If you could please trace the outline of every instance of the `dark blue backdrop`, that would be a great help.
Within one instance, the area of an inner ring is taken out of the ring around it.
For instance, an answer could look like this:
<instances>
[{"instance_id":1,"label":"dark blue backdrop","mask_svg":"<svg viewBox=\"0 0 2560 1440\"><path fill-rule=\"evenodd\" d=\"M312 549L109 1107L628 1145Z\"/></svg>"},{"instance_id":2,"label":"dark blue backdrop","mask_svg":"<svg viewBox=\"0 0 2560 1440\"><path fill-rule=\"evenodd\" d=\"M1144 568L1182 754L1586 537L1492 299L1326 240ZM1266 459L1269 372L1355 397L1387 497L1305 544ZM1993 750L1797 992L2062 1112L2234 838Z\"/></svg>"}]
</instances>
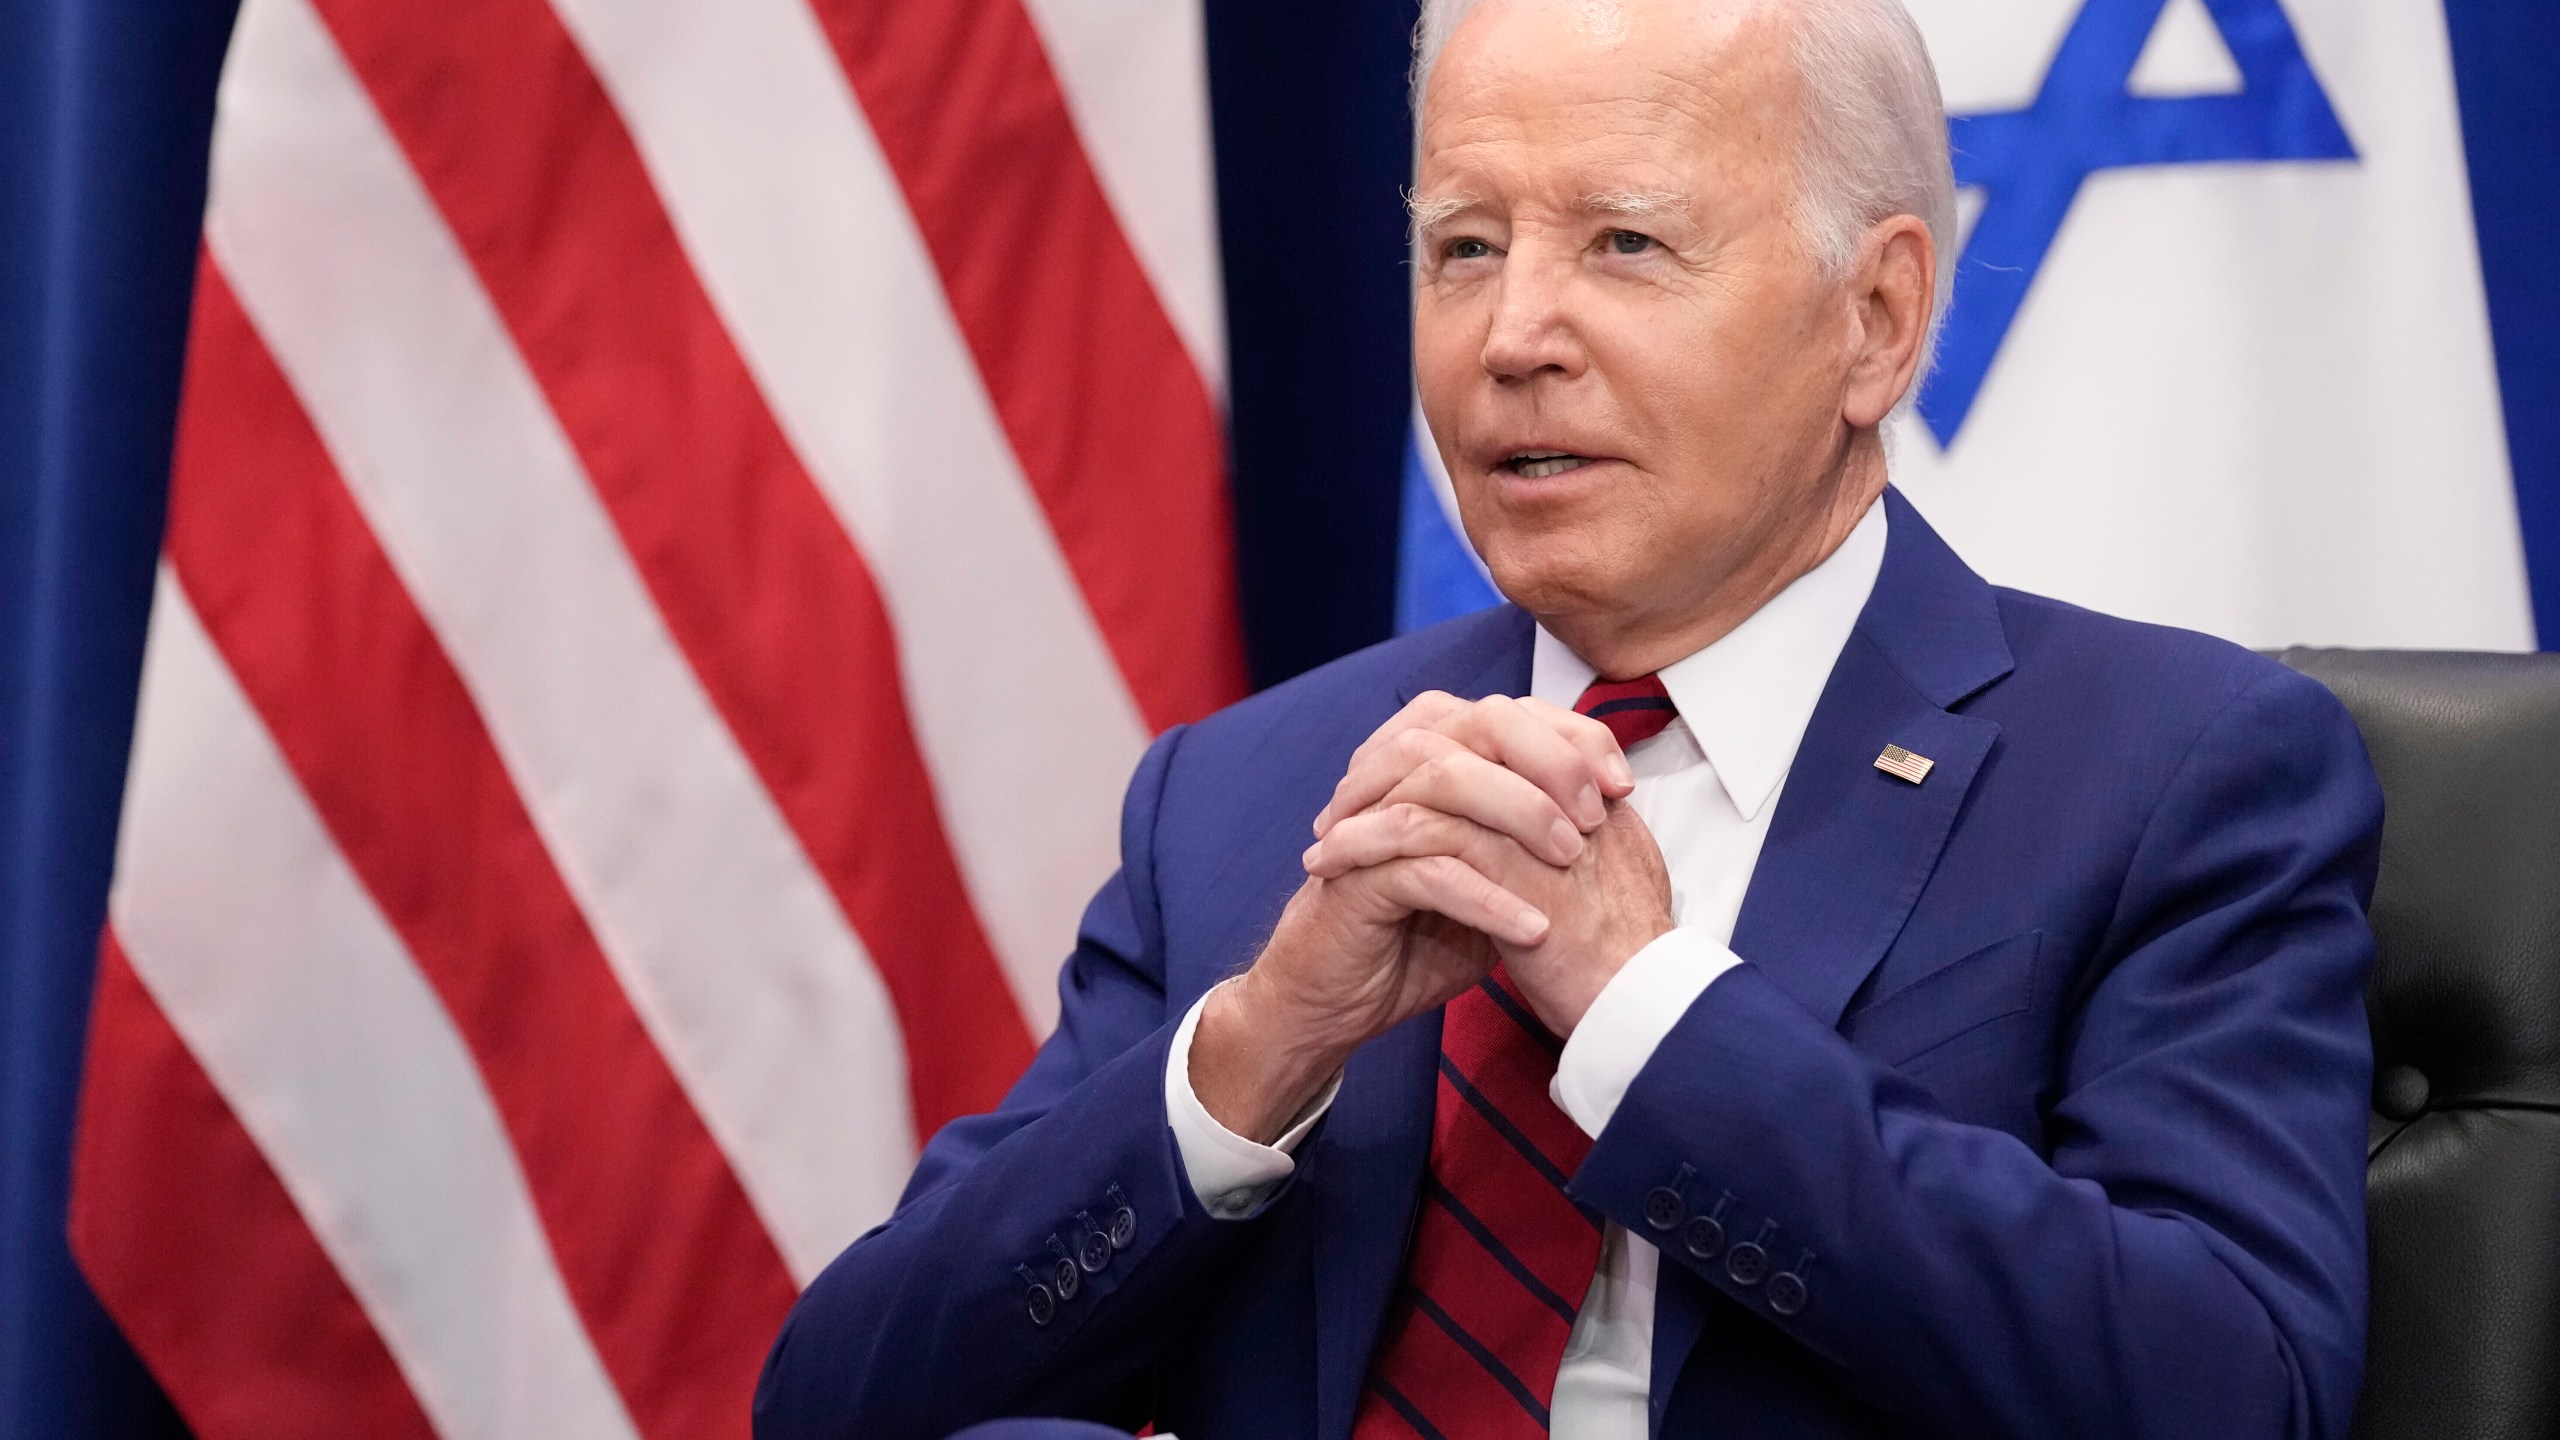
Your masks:
<instances>
[{"instance_id":1,"label":"dark blue backdrop","mask_svg":"<svg viewBox=\"0 0 2560 1440\"><path fill-rule=\"evenodd\" d=\"M162 509L213 90L234 0L17 0L0 6L0 819L0 1437L56 1440L183 1433L77 1277L63 1239L67 1159L95 943L103 908ZM1388 634L1394 621L1399 482L1408 416L1401 185L1410 153L1402 85L1414 0L1207 0L1232 349L1232 419L1240 564L1253 675L1266 684ZM2509 433L2544 643L2560 642L2560 281L2540 249L2560 228L2559 9L2542 0L2447 0Z\"/></svg>"},{"instance_id":2,"label":"dark blue backdrop","mask_svg":"<svg viewBox=\"0 0 2560 1440\"><path fill-rule=\"evenodd\" d=\"M0 1434L34 1440L182 1433L75 1273L64 1240L64 1193L79 1060L156 552L201 202L212 93L233 0L16 0L0 5L0 823L0 1277Z\"/></svg>"}]
</instances>

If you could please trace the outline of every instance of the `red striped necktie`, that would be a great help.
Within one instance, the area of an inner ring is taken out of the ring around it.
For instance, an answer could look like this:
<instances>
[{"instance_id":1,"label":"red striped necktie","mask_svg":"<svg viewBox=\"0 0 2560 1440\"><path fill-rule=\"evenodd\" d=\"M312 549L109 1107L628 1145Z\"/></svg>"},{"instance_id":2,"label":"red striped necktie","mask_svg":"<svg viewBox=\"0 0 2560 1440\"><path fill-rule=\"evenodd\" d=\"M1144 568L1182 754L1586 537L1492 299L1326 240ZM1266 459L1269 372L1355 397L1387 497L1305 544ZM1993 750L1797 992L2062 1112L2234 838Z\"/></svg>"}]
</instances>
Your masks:
<instances>
[{"instance_id":1,"label":"red striped necktie","mask_svg":"<svg viewBox=\"0 0 2560 1440\"><path fill-rule=\"evenodd\" d=\"M1601 1221L1568 1198L1564 1189L1591 1142L1547 1096L1562 1044L1538 1022L1510 978L1498 966L1492 976L1446 1005L1433 1135L1423 1200L1401 1286L1357 1412L1353 1440L1526 1440L1546 1433L1556 1376L1576 1312L1596 1270Z\"/></svg>"},{"instance_id":2,"label":"red striped necktie","mask_svg":"<svg viewBox=\"0 0 2560 1440\"><path fill-rule=\"evenodd\" d=\"M1592 680L1574 706L1577 713L1600 720L1615 734L1622 749L1632 749L1635 745L1660 733L1677 716L1676 706L1656 673L1625 681Z\"/></svg>"}]
</instances>

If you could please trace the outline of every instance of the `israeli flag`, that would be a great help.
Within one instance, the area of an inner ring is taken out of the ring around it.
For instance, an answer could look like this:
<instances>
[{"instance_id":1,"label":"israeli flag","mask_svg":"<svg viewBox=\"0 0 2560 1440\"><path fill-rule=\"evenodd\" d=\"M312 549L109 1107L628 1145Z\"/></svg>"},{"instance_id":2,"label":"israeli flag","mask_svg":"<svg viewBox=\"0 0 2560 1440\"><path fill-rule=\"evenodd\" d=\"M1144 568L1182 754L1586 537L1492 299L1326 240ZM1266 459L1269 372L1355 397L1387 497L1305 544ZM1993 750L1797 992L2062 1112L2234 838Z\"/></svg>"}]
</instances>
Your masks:
<instances>
[{"instance_id":1,"label":"israeli flag","mask_svg":"<svg viewBox=\"0 0 2560 1440\"><path fill-rule=\"evenodd\" d=\"M2560 644L2560 516L2537 498L2560 493L2559 394L2548 256L2502 251L2518 203L2549 209L2560 160L2499 129L2502 104L2521 100L2549 127L2560 23L2543 12L2498 27L2465 20L2478 0L1907 0L1929 40L1947 99L1964 234L1937 370L1891 440L1895 481L1974 566L1995 582L2249 643L2531 650L2537 641L2527 542L2543 552L2544 632ZM1409 627L1489 603L1494 595L1458 531L1448 486L1417 415L1407 478L1400 620ZM2546 48L2523 67L2501 50L2520 28Z\"/></svg>"}]
</instances>

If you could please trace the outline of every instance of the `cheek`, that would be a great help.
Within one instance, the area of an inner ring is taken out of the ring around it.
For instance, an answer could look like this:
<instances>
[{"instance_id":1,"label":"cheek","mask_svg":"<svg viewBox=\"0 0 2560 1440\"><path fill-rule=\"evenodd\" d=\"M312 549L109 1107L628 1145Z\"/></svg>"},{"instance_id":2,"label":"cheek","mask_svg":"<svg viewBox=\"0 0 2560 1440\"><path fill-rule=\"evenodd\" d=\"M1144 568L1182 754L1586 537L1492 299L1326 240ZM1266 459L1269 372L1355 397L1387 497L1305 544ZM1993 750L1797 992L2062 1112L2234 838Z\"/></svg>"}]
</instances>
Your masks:
<instances>
[{"instance_id":1,"label":"cheek","mask_svg":"<svg viewBox=\"0 0 2560 1440\"><path fill-rule=\"evenodd\" d=\"M1452 295L1434 295L1427 286L1416 294L1413 324L1413 349L1417 380L1428 406L1433 389L1462 383L1477 367L1483 348L1486 324L1484 307L1473 291Z\"/></svg>"},{"instance_id":2,"label":"cheek","mask_svg":"<svg viewBox=\"0 0 2560 1440\"><path fill-rule=\"evenodd\" d=\"M1616 326L1604 352L1595 345L1595 358L1652 464L1671 475L1688 471L1736 445L1751 416L1764 408L1758 394L1766 379L1765 359L1756 353L1745 327L1697 301L1658 304Z\"/></svg>"},{"instance_id":3,"label":"cheek","mask_svg":"<svg viewBox=\"0 0 2560 1440\"><path fill-rule=\"evenodd\" d=\"M1617 386L1673 461L1720 471L1787 442L1780 437L1793 431L1792 417L1806 406L1824 339L1806 329L1809 316L1777 287L1745 282L1704 295L1682 297L1620 327L1608 363L1618 380Z\"/></svg>"}]
</instances>

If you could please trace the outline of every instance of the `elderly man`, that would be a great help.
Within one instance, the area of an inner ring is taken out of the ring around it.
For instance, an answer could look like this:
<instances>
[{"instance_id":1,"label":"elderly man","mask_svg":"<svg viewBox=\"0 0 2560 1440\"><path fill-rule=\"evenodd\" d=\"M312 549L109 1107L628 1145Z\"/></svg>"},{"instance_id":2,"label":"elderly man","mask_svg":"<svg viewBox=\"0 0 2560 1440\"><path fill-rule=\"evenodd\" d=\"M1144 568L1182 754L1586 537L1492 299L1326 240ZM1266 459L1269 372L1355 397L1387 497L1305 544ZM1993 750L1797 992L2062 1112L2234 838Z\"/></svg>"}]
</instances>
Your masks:
<instances>
[{"instance_id":1,"label":"elderly man","mask_svg":"<svg viewBox=\"0 0 2560 1440\"><path fill-rule=\"evenodd\" d=\"M2314 1437L2344 1434L2362 1364L2366 922L2381 803L2353 725L2320 687L2236 648L1986 586L1888 485L1881 427L1922 371L1954 222L1942 115L1920 37L1893 0L1450 0L1425 15L1417 224L1416 373L1471 536L1511 605L1358 654L1156 743L1128 791L1121 871L1093 903L1063 977L1063 1023L1005 1106L934 1139L898 1212L816 1281L775 1348L757 1404L762 1436L937 1437L997 1415L1053 1415L1222 1437L2071 1436Z\"/></svg>"}]
</instances>

